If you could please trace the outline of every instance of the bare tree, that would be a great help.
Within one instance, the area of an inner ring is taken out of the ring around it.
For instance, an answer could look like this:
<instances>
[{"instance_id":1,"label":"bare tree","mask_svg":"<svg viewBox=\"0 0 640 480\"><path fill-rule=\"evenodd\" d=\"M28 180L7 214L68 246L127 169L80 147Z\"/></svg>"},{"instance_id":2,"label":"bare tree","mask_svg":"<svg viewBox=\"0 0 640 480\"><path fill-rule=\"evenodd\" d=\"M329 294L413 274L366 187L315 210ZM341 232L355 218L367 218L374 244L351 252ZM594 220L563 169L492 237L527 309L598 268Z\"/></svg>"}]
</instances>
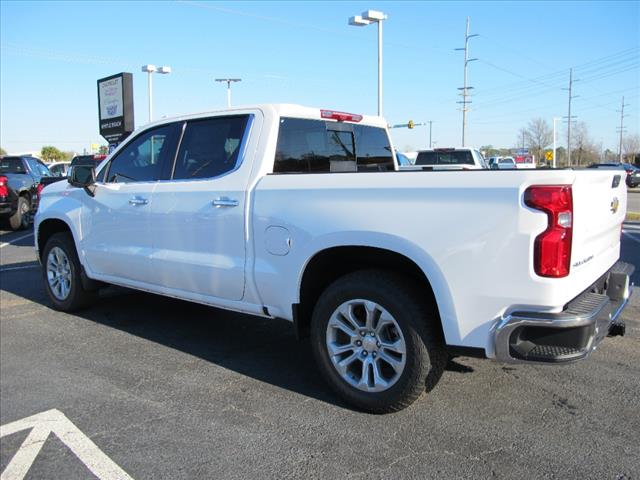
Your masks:
<instances>
[{"instance_id":1,"label":"bare tree","mask_svg":"<svg viewBox=\"0 0 640 480\"><path fill-rule=\"evenodd\" d=\"M589 134L587 126L585 122L576 122L575 126L572 129L572 162L577 166L586 165L590 163L598 163L600 156L600 150L598 146L594 144Z\"/></svg>"},{"instance_id":2,"label":"bare tree","mask_svg":"<svg viewBox=\"0 0 640 480\"><path fill-rule=\"evenodd\" d=\"M544 158L544 149L552 143L553 139L553 132L547 121L542 118L534 118L529 123L526 129L521 129L521 135L524 130L525 139L527 145L535 156L538 162Z\"/></svg>"},{"instance_id":3,"label":"bare tree","mask_svg":"<svg viewBox=\"0 0 640 480\"><path fill-rule=\"evenodd\" d=\"M624 135L622 141L622 146L623 152L625 156L629 160L635 154L640 154L640 135L636 134Z\"/></svg>"}]
</instances>

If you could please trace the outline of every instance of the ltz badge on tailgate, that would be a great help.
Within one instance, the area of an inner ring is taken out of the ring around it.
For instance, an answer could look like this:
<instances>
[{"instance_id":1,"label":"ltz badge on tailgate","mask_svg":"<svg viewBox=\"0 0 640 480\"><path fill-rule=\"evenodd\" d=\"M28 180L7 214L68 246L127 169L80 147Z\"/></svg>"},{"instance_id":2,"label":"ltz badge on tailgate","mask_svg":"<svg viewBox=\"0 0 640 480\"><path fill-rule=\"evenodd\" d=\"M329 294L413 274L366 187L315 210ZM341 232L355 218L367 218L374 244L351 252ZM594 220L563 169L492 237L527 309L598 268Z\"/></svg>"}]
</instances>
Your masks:
<instances>
[{"instance_id":1,"label":"ltz badge on tailgate","mask_svg":"<svg viewBox=\"0 0 640 480\"><path fill-rule=\"evenodd\" d=\"M619 199L616 197L614 197L610 205L611 212L614 214L616 213L619 207Z\"/></svg>"}]
</instances>

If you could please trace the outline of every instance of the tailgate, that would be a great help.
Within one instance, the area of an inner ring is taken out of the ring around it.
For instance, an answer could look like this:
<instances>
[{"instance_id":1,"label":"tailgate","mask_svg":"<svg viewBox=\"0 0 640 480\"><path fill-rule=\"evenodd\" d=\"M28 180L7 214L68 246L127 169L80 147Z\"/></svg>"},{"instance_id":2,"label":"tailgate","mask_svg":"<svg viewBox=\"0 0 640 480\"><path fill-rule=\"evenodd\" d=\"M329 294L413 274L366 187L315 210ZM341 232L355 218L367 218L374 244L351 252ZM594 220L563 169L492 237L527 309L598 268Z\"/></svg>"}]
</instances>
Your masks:
<instances>
[{"instance_id":1,"label":"tailgate","mask_svg":"<svg viewBox=\"0 0 640 480\"><path fill-rule=\"evenodd\" d=\"M597 277L613 265L619 256L621 225L624 220L626 213L627 196L624 172L601 170L582 170L576 172L576 177L572 187L574 216L573 221L573 236L571 260L571 273L584 272L588 270L591 275Z\"/></svg>"}]
</instances>

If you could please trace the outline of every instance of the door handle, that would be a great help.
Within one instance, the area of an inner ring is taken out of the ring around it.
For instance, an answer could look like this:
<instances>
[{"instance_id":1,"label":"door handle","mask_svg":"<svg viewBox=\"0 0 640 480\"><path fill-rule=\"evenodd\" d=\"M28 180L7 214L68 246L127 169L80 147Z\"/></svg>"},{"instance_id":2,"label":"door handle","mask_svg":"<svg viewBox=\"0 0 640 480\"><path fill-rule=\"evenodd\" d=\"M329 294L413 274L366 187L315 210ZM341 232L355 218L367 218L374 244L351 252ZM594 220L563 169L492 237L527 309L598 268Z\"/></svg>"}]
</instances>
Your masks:
<instances>
[{"instance_id":1,"label":"door handle","mask_svg":"<svg viewBox=\"0 0 640 480\"><path fill-rule=\"evenodd\" d=\"M148 204L148 200L144 198L137 196L135 196L130 199L129 200L129 204L134 205L144 205Z\"/></svg>"},{"instance_id":2,"label":"door handle","mask_svg":"<svg viewBox=\"0 0 640 480\"><path fill-rule=\"evenodd\" d=\"M211 203L217 208L222 207L234 207L239 205L239 204L238 200L231 199L227 197L220 197L216 199Z\"/></svg>"}]
</instances>

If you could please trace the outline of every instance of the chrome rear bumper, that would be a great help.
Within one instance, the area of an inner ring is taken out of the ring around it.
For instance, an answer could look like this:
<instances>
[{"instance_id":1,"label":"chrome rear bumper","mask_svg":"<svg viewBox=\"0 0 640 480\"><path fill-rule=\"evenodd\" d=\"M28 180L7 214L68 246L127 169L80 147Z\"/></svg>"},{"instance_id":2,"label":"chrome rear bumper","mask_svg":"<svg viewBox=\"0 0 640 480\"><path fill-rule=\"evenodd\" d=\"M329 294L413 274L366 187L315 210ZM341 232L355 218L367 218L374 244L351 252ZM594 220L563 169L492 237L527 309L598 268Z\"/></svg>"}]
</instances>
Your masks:
<instances>
[{"instance_id":1,"label":"chrome rear bumper","mask_svg":"<svg viewBox=\"0 0 640 480\"><path fill-rule=\"evenodd\" d=\"M607 334L618 335L624 334L624 323L619 320L619 316L627 304L632 291L630 277L635 269L633 265L622 262L618 262L593 285L569 303L562 312L553 313L529 311L514 312L504 318L498 325L495 331L495 344L496 360L506 363L566 363L584 358L600 343Z\"/></svg>"}]
</instances>

